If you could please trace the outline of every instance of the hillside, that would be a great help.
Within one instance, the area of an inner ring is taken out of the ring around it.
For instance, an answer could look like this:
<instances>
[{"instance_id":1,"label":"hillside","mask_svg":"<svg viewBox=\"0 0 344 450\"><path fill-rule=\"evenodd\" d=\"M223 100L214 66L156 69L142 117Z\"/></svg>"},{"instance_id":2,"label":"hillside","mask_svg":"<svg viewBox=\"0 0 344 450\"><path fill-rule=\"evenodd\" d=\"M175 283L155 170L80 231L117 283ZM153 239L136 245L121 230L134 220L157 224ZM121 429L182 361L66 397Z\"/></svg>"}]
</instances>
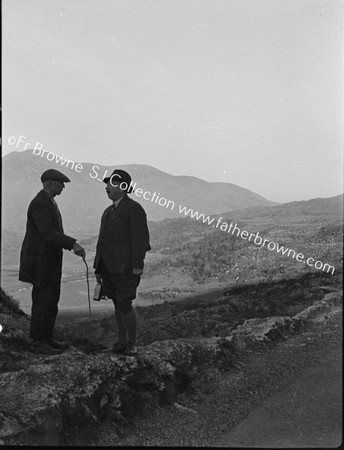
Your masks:
<instances>
[{"instance_id":1,"label":"hillside","mask_svg":"<svg viewBox=\"0 0 344 450\"><path fill-rule=\"evenodd\" d=\"M344 194L342 194L337 196L328 198L317 198L304 201L298 201L285 203L273 206L264 206L245 208L234 211L228 211L221 214L225 217L229 217L233 220L254 220L255 222L262 221L286 222L309 221L315 218L326 218L330 219L339 218L343 218L343 204Z\"/></svg>"},{"instance_id":2,"label":"hillside","mask_svg":"<svg viewBox=\"0 0 344 450\"><path fill-rule=\"evenodd\" d=\"M283 278L284 274L311 271L315 269L299 262L295 259L260 246L234 235L208 225L194 219L175 218L156 222L149 221L152 251L146 255L144 276L141 281L136 304L142 306L182 298L186 295L198 294L207 289L217 289L228 283L233 284L272 279L275 275ZM223 221L236 223L239 228L259 235L277 244L333 266L337 272L342 266L342 221L339 197L327 199L318 199L290 204L271 207L263 207L261 212L255 208L223 214ZM30 306L30 294L28 285L18 281L19 252L23 236L11 230L2 229L2 286L21 301L21 306L28 313ZM76 307L85 309L87 305L85 267L79 257L65 251L60 308ZM98 231L78 235L87 252L87 261L90 268L91 290L95 284L92 268ZM302 203L302 213L298 210ZM322 207L315 207L320 202Z\"/></svg>"},{"instance_id":3,"label":"hillside","mask_svg":"<svg viewBox=\"0 0 344 450\"><path fill-rule=\"evenodd\" d=\"M66 185L66 190L57 200L63 216L65 228L74 232L81 232L94 233L98 231L102 211L110 204L104 190L105 186L101 181L107 169L107 175L111 174L114 167L127 170L131 175L136 187L151 193L148 201L132 193L132 198L142 204L146 211L148 219L153 221L180 216L179 205L194 209L207 214L215 214L225 210L231 210L256 206L274 205L274 203L249 190L230 183L212 183L190 176L174 176L147 165L132 165L107 167L94 163L82 163L82 169L79 174L71 165L67 168L36 155L32 151L28 150L23 152L13 152L2 158L3 191L2 198L3 226L14 231L23 231L25 227L26 212L29 202L41 188L40 176L43 171L49 168L54 168L63 172L71 179L71 183ZM164 198L168 201L165 207L154 203L160 198ZM157 196L151 201L154 192Z\"/></svg>"}]
</instances>

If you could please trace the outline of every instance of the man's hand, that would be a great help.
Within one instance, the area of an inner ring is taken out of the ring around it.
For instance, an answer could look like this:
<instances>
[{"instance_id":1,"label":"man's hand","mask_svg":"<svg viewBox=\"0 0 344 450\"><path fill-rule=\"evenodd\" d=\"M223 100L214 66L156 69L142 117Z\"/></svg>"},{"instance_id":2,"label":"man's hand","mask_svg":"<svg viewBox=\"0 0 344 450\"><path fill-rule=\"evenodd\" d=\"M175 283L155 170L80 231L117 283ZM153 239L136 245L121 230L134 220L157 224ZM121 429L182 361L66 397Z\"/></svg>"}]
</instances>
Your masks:
<instances>
[{"instance_id":1,"label":"man's hand","mask_svg":"<svg viewBox=\"0 0 344 450\"><path fill-rule=\"evenodd\" d=\"M81 258L85 259L86 255L85 249L76 242L75 242L72 248L75 254L78 256L83 257Z\"/></svg>"},{"instance_id":2,"label":"man's hand","mask_svg":"<svg viewBox=\"0 0 344 450\"><path fill-rule=\"evenodd\" d=\"M102 284L103 283L102 278L100 274L95 274L96 280L98 284Z\"/></svg>"},{"instance_id":3,"label":"man's hand","mask_svg":"<svg viewBox=\"0 0 344 450\"><path fill-rule=\"evenodd\" d=\"M141 275L143 274L143 270L138 268L133 268L133 274L137 275Z\"/></svg>"}]
</instances>

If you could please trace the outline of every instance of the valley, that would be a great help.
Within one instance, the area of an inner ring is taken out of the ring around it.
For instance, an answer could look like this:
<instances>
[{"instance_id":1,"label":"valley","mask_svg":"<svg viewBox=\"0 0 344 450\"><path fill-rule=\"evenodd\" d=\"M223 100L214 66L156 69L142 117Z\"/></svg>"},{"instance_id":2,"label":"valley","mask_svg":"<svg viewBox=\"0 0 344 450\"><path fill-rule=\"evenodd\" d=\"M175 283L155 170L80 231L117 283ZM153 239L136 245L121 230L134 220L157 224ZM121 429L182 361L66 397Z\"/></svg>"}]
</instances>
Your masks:
<instances>
[{"instance_id":1,"label":"valley","mask_svg":"<svg viewBox=\"0 0 344 450\"><path fill-rule=\"evenodd\" d=\"M289 257L247 241L191 219L179 219L149 222L152 251L147 253L144 273L138 291L138 295L135 304L140 307L174 301L201 293L247 283L278 280L292 274L302 274L319 271ZM251 217L240 219L242 212L232 213L227 221L237 221L240 228L254 232L259 231L259 235L318 260L331 265L338 271L342 263L342 226L340 217L333 214L328 216L292 215L285 216L282 222L278 216ZM3 229L2 274L2 286L6 292L18 299L23 310L29 314L31 299L31 285L18 280L19 255L22 236L12 233L7 234ZM79 314L88 314L86 268L82 260L66 250L64 257L60 310L78 309ZM79 242L86 248L89 273L90 291L91 297L95 286L93 267L97 234L79 233ZM96 311L103 312L112 311L112 303L104 301L98 304L92 300L92 308Z\"/></svg>"}]
</instances>

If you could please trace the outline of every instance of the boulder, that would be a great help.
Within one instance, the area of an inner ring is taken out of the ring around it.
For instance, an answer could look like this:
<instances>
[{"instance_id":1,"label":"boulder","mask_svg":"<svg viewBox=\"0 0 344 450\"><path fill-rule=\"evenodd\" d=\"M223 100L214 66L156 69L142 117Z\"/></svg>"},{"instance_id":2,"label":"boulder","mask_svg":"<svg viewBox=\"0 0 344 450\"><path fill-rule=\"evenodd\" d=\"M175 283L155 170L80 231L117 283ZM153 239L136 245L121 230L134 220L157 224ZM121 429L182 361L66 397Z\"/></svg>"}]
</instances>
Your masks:
<instances>
[{"instance_id":1,"label":"boulder","mask_svg":"<svg viewBox=\"0 0 344 450\"><path fill-rule=\"evenodd\" d=\"M342 312L342 292L334 292L332 293L326 294L322 300L316 302L299 313L294 316L294 319L304 321L322 321L326 319L329 313L331 315Z\"/></svg>"},{"instance_id":2,"label":"boulder","mask_svg":"<svg viewBox=\"0 0 344 450\"><path fill-rule=\"evenodd\" d=\"M19 422L13 417L11 417L0 412L0 437L3 438L15 435L23 431L23 428Z\"/></svg>"},{"instance_id":3,"label":"boulder","mask_svg":"<svg viewBox=\"0 0 344 450\"><path fill-rule=\"evenodd\" d=\"M232 356L236 350L235 338L213 338L207 339L185 339L157 342L141 348L138 358L104 352L93 355L87 355L73 348L59 355L41 358L26 366L25 370L13 371L0 374L0 394L1 402L0 409L3 419L0 423L0 437L8 437L22 431L28 431L44 435L46 443L58 444L63 422L71 427L97 423L99 418L110 414L119 420L151 405L175 399L175 394L186 387L195 378L210 367L224 370L231 362Z\"/></svg>"},{"instance_id":4,"label":"boulder","mask_svg":"<svg viewBox=\"0 0 344 450\"><path fill-rule=\"evenodd\" d=\"M256 318L247 320L233 331L233 336L239 336L247 343L257 343L275 341L276 339L284 337L285 333L296 331L296 321L289 317L272 316L274 317Z\"/></svg>"}]
</instances>

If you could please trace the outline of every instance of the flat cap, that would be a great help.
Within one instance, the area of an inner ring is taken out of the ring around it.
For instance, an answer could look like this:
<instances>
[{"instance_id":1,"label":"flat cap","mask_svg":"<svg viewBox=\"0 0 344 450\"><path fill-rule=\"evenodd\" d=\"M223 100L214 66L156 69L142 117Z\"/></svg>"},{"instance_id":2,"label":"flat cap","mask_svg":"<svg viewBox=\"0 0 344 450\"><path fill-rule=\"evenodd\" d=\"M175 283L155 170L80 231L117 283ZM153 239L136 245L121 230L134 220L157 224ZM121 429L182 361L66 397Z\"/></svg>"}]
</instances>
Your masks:
<instances>
[{"instance_id":1,"label":"flat cap","mask_svg":"<svg viewBox=\"0 0 344 450\"><path fill-rule=\"evenodd\" d=\"M50 180L55 180L65 182L70 182L70 179L62 173L60 171L53 169L47 169L41 176L41 180L42 182Z\"/></svg>"}]
</instances>

